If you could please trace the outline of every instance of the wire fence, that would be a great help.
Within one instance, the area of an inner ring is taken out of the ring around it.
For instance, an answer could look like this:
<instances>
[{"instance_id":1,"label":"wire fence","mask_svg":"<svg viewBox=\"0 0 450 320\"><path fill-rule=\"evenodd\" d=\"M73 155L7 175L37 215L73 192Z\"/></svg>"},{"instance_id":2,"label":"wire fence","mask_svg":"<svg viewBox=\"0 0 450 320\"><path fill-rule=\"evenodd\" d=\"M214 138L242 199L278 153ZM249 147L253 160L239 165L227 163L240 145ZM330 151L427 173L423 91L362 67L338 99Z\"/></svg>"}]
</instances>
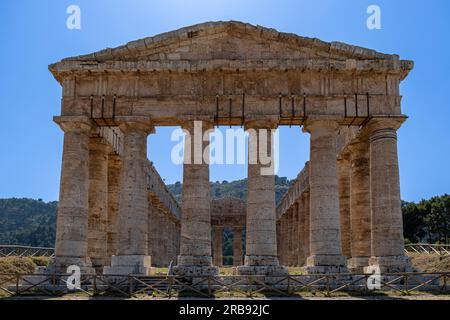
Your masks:
<instances>
[{"instance_id":1,"label":"wire fence","mask_svg":"<svg viewBox=\"0 0 450 320\"><path fill-rule=\"evenodd\" d=\"M40 247L19 246L15 245L0 245L0 257L54 257L54 248Z\"/></svg>"},{"instance_id":2,"label":"wire fence","mask_svg":"<svg viewBox=\"0 0 450 320\"><path fill-rule=\"evenodd\" d=\"M446 255L450 255L450 245L436 244L409 244L405 245L405 253L429 254Z\"/></svg>"}]
</instances>

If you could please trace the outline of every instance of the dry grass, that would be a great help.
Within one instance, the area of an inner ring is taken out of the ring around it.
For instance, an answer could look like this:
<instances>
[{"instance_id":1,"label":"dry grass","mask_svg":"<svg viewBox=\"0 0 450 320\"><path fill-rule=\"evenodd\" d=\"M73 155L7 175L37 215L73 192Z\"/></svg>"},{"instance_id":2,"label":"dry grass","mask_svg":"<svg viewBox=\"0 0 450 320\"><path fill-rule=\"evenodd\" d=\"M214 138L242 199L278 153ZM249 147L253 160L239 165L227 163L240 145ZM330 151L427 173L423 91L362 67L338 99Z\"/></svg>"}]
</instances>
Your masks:
<instances>
[{"instance_id":1,"label":"dry grass","mask_svg":"<svg viewBox=\"0 0 450 320\"><path fill-rule=\"evenodd\" d=\"M429 273L438 272L450 272L450 256L446 255L447 256L441 256L433 254L408 254L411 259L414 271L425 272L431 272Z\"/></svg>"}]
</instances>

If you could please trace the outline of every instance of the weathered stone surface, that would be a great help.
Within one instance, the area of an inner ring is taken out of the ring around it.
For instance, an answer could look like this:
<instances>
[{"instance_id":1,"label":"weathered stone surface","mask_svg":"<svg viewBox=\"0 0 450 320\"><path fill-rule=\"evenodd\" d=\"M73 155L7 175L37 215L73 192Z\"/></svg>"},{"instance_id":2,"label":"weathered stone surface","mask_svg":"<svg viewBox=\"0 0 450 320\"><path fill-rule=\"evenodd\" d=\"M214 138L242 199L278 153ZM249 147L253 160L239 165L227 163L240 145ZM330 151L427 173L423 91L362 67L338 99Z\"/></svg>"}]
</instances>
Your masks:
<instances>
[{"instance_id":1,"label":"weathered stone surface","mask_svg":"<svg viewBox=\"0 0 450 320\"><path fill-rule=\"evenodd\" d=\"M108 237L107 229L108 219L108 161L109 145L101 137L90 138L89 147L89 202L88 237L88 254L94 267L100 272L106 264L108 259L107 255Z\"/></svg>"},{"instance_id":2,"label":"weathered stone surface","mask_svg":"<svg viewBox=\"0 0 450 320\"><path fill-rule=\"evenodd\" d=\"M222 266L223 262L222 245L223 230L222 227L215 226L213 230L213 244L214 248L213 255L213 262L215 266Z\"/></svg>"},{"instance_id":3,"label":"weathered stone surface","mask_svg":"<svg viewBox=\"0 0 450 320\"><path fill-rule=\"evenodd\" d=\"M117 256L112 258L111 267L105 268L104 272L108 274L121 274L130 269L130 265L124 264L122 267L121 263L125 263L130 259L139 265L139 271L143 274L150 274L150 269L147 263L151 258L147 256L148 252L148 200L145 168L147 161L147 135L154 130L147 118L124 119L120 126L124 135L124 145L123 164L121 181L122 183L120 197L118 219L119 223L118 234L118 245Z\"/></svg>"},{"instance_id":4,"label":"weathered stone surface","mask_svg":"<svg viewBox=\"0 0 450 320\"><path fill-rule=\"evenodd\" d=\"M380 268L381 272L402 271L406 271L411 268L404 254L403 220L402 219L399 174L397 148L397 136L396 131L400 126L402 121L389 119L372 121L367 128L370 136L370 178L371 198L372 256L369 261L369 265Z\"/></svg>"},{"instance_id":5,"label":"weathered stone surface","mask_svg":"<svg viewBox=\"0 0 450 320\"><path fill-rule=\"evenodd\" d=\"M345 257L342 256L340 229L339 197L338 188L336 156L336 131L338 127L336 122L326 120L310 121L305 128L311 135L310 168L310 240L310 255L307 260L307 264L308 272L313 272L314 267L336 266L344 268L346 265Z\"/></svg>"},{"instance_id":6,"label":"weathered stone surface","mask_svg":"<svg viewBox=\"0 0 450 320\"><path fill-rule=\"evenodd\" d=\"M233 265L235 266L239 266L243 264L243 247L242 234L243 228L241 227L234 227L233 230Z\"/></svg>"},{"instance_id":7,"label":"weathered stone surface","mask_svg":"<svg viewBox=\"0 0 450 320\"><path fill-rule=\"evenodd\" d=\"M181 220L181 233L180 254L178 258L178 264L175 268L174 272L178 274L193 274L198 275L203 266L206 274L210 274L214 268L212 268L211 241L211 207L209 176L209 166L202 157L197 165L195 162L195 143L189 139L185 139L185 149L191 152L185 152L185 160L183 172L182 215ZM194 122L189 122L184 125L183 129L189 132L191 137L194 137ZM210 130L212 127L207 125L202 127L202 137L204 132ZM210 141L203 141L201 152L203 156L203 151ZM191 272L187 270L193 268Z\"/></svg>"},{"instance_id":8,"label":"weathered stone surface","mask_svg":"<svg viewBox=\"0 0 450 320\"><path fill-rule=\"evenodd\" d=\"M349 146L351 161L351 166L350 189L351 187L350 204L351 234L351 258L348 263L349 270L356 272L362 272L364 267L368 266L368 260L371 254L371 223L370 200L370 171L369 144L367 140L359 140Z\"/></svg>"},{"instance_id":9,"label":"weathered stone surface","mask_svg":"<svg viewBox=\"0 0 450 320\"><path fill-rule=\"evenodd\" d=\"M54 265L50 268L54 268L56 272L61 272L65 273L68 266L73 265L78 265L84 273L94 273L95 271L92 267L91 261L88 255L88 210L89 206L88 201L89 179L89 136L91 131L92 125L91 121L85 117L55 117L55 120L60 126L64 132L63 158L62 163L60 189L60 194L58 207L55 258Z\"/></svg>"}]
</instances>

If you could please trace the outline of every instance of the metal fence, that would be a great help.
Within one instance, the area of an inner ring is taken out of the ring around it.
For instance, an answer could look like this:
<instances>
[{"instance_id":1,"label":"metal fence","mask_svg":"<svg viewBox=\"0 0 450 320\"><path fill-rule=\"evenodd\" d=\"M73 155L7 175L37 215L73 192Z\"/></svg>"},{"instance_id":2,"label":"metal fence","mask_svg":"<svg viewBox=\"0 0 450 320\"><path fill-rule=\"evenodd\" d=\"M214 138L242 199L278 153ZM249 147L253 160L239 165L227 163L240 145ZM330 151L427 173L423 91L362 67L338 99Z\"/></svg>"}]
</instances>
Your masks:
<instances>
[{"instance_id":1,"label":"metal fence","mask_svg":"<svg viewBox=\"0 0 450 320\"><path fill-rule=\"evenodd\" d=\"M0 257L10 257L14 256L23 257L54 257L54 248L38 247L19 246L15 245L0 245Z\"/></svg>"},{"instance_id":2,"label":"metal fence","mask_svg":"<svg viewBox=\"0 0 450 320\"><path fill-rule=\"evenodd\" d=\"M450 245L436 244L408 244L406 245L405 246L405 252L408 253L429 254L446 255L450 255Z\"/></svg>"},{"instance_id":3,"label":"metal fence","mask_svg":"<svg viewBox=\"0 0 450 320\"><path fill-rule=\"evenodd\" d=\"M69 289L70 275L64 274L0 274L0 296L6 297L19 296L60 296L77 292L81 292L89 296L120 297L126 298L148 296L155 296L168 298L185 297L198 297L209 298L225 296L259 297L263 296L280 297L300 296L305 293L321 293L326 296L331 296L344 292L349 294L364 295L381 294L388 291L401 295L410 295L416 292L421 291L444 294L450 292L448 281L450 277L449 273L416 273L384 274L378 281L378 287L368 286L368 282L373 284L373 275L363 274L293 275L275 277L263 276L215 276L201 277L189 280L175 276L144 276L85 275L81 276L79 286Z\"/></svg>"}]
</instances>

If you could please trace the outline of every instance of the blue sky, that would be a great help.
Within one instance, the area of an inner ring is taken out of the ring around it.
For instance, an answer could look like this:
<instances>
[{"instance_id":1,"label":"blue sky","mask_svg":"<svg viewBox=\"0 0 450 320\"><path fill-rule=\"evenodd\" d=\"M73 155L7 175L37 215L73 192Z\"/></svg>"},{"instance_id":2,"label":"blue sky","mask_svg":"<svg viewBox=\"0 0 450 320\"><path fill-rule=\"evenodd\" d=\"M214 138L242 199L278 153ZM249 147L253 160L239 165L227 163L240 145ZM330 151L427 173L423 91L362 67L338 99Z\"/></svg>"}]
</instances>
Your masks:
<instances>
[{"instance_id":1,"label":"blue sky","mask_svg":"<svg viewBox=\"0 0 450 320\"><path fill-rule=\"evenodd\" d=\"M402 198L410 201L450 192L450 172L448 163L450 158L450 99L448 95L450 88L449 72L450 68L450 0L413 1L355 0L276 1L254 0L218 1L208 0L190 1L168 0L160 1L126 0L57 0L0 1L1 76L0 81L0 198L13 197L29 197L55 201L58 197L63 133L52 121L52 116L59 114L61 89L47 69L48 65L65 57L82 54L120 45L132 40L211 20L238 20L328 41L340 41L375 49L382 52L399 54L402 58L415 60L415 68L402 84L403 112L411 117L399 132L399 152ZM294 178L308 159L309 137L298 128L281 128L280 135L280 175ZM168 184L182 179L182 167L171 165L170 151L175 143L170 141L171 128L157 128L157 134L149 137L149 156ZM246 177L246 166L211 166L211 180L233 180ZM372 4L380 5L382 16L382 30L366 29L367 7ZM67 7L74 4L81 8L81 30L66 29Z\"/></svg>"}]
</instances>

